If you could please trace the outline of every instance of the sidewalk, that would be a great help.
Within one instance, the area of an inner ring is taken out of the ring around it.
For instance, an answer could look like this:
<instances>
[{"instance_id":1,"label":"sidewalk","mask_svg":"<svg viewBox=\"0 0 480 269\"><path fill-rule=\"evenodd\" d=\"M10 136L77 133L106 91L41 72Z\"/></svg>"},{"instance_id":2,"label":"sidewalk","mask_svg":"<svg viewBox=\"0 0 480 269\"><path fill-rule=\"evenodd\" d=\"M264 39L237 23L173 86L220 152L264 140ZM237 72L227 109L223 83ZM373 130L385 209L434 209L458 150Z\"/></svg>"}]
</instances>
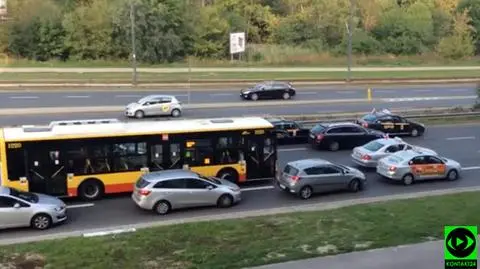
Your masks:
<instances>
[{"instance_id":1,"label":"sidewalk","mask_svg":"<svg viewBox=\"0 0 480 269\"><path fill-rule=\"evenodd\" d=\"M283 263L250 268L251 269L347 269L345 268L357 269L436 269L444 267L444 257L443 240L438 241L433 241L417 244L365 251L349 253L332 256L322 257Z\"/></svg>"}]
</instances>

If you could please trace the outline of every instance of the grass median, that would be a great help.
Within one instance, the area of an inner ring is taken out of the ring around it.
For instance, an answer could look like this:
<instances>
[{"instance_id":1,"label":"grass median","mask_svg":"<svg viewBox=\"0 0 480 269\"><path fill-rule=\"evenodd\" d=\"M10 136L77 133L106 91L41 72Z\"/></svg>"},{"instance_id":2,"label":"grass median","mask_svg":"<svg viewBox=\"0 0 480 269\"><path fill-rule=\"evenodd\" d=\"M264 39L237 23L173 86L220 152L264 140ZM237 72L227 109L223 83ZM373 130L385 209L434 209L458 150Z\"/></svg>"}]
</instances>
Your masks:
<instances>
[{"instance_id":1,"label":"grass median","mask_svg":"<svg viewBox=\"0 0 480 269\"><path fill-rule=\"evenodd\" d=\"M138 73L138 83L185 83L189 81L196 82L205 82L223 80L229 81L248 80L256 81L261 80L344 80L347 76L347 72L197 72L193 73ZM63 83L67 82L72 83L130 83L132 80L132 73L0 73L0 83ZM413 79L430 78L434 79L445 78L463 78L480 77L480 70L452 70L448 71L392 71L370 72L352 72L352 79Z\"/></svg>"},{"instance_id":2,"label":"grass median","mask_svg":"<svg viewBox=\"0 0 480 269\"><path fill-rule=\"evenodd\" d=\"M76 238L2 247L0 249L0 268L32 268L36 266L50 268L74 269L81 268L99 269L118 268L153 268L186 269L190 268L207 269L232 269L305 258L382 247L413 243L442 238L444 225L480 225L480 216L477 211L480 200L480 192L473 192L433 197L360 205L326 211L285 214L263 217L184 224L140 230L133 234L127 234L94 238Z\"/></svg>"}]
</instances>

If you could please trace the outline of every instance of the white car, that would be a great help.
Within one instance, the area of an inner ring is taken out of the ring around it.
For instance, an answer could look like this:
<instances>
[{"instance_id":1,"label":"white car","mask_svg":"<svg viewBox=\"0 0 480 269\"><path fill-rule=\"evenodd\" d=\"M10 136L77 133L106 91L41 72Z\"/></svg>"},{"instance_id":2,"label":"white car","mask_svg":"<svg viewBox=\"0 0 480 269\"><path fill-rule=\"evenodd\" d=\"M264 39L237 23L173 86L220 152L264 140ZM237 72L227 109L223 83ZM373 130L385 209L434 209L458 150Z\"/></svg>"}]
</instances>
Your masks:
<instances>
[{"instance_id":1,"label":"white car","mask_svg":"<svg viewBox=\"0 0 480 269\"><path fill-rule=\"evenodd\" d=\"M125 110L125 116L129 117L142 118L146 116L164 116L169 115L173 117L180 117L183 111L182 104L175 96L165 95L150 95L141 99L136 102L128 104Z\"/></svg>"},{"instance_id":2,"label":"white car","mask_svg":"<svg viewBox=\"0 0 480 269\"><path fill-rule=\"evenodd\" d=\"M410 144L397 137L393 138L387 138L383 138L374 140L364 145L359 147L355 147L351 155L353 162L360 166L365 167L375 168L379 160L392 154L397 152L415 149L416 151L420 151L426 154L434 155L438 155L436 152L430 149Z\"/></svg>"}]
</instances>

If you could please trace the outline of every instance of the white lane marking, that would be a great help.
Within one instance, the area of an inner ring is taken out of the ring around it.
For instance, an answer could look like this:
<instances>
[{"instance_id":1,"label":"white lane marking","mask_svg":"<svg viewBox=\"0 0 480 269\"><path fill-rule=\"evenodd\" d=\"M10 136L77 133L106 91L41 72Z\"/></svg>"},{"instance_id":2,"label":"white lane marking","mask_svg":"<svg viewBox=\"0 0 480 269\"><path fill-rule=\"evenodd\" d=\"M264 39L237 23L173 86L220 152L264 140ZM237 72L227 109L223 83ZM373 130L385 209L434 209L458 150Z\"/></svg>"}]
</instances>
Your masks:
<instances>
[{"instance_id":1,"label":"white lane marking","mask_svg":"<svg viewBox=\"0 0 480 269\"><path fill-rule=\"evenodd\" d=\"M340 113L344 111L334 110L322 110L324 111L320 111L316 112L319 114L323 114L336 113Z\"/></svg>"},{"instance_id":2,"label":"white lane marking","mask_svg":"<svg viewBox=\"0 0 480 269\"><path fill-rule=\"evenodd\" d=\"M40 97L36 96L12 96L8 98L12 99L37 99Z\"/></svg>"},{"instance_id":3,"label":"white lane marking","mask_svg":"<svg viewBox=\"0 0 480 269\"><path fill-rule=\"evenodd\" d=\"M140 95L116 95L113 97L118 98L138 98L143 96Z\"/></svg>"},{"instance_id":4,"label":"white lane marking","mask_svg":"<svg viewBox=\"0 0 480 269\"><path fill-rule=\"evenodd\" d=\"M400 102L409 101L407 102L416 101L422 101L441 100L455 100L470 99L474 99L478 97L476 96L471 95L473 96L447 96L427 97L421 97L401 98L383 98L382 101L387 102Z\"/></svg>"},{"instance_id":5,"label":"white lane marking","mask_svg":"<svg viewBox=\"0 0 480 269\"><path fill-rule=\"evenodd\" d=\"M286 152L295 151L299 151L308 150L306 149L308 148L304 147L299 148L301 147L297 148L293 148L279 149L276 151L281 152Z\"/></svg>"},{"instance_id":6,"label":"white lane marking","mask_svg":"<svg viewBox=\"0 0 480 269\"><path fill-rule=\"evenodd\" d=\"M127 229L120 229L107 231L93 232L89 233L85 233L84 232L83 237L89 237L104 236L108 235L125 233L130 232L136 232L136 228L129 228Z\"/></svg>"},{"instance_id":7,"label":"white lane marking","mask_svg":"<svg viewBox=\"0 0 480 269\"><path fill-rule=\"evenodd\" d=\"M375 93L394 93L397 91L395 90L378 90L372 89L372 92Z\"/></svg>"},{"instance_id":8,"label":"white lane marking","mask_svg":"<svg viewBox=\"0 0 480 269\"><path fill-rule=\"evenodd\" d=\"M96 204L90 203L86 204L81 204L67 205L66 207L67 209L82 208L88 207L92 207Z\"/></svg>"},{"instance_id":9,"label":"white lane marking","mask_svg":"<svg viewBox=\"0 0 480 269\"><path fill-rule=\"evenodd\" d=\"M461 169L463 170L479 170L480 168L480 166L473 166L471 167L465 167Z\"/></svg>"},{"instance_id":10,"label":"white lane marking","mask_svg":"<svg viewBox=\"0 0 480 269\"><path fill-rule=\"evenodd\" d=\"M88 95L71 95L67 96L64 96L64 98L90 98L90 96Z\"/></svg>"},{"instance_id":11,"label":"white lane marking","mask_svg":"<svg viewBox=\"0 0 480 269\"><path fill-rule=\"evenodd\" d=\"M416 90L412 90L415 92L431 92L434 90L430 89L420 89Z\"/></svg>"},{"instance_id":12,"label":"white lane marking","mask_svg":"<svg viewBox=\"0 0 480 269\"><path fill-rule=\"evenodd\" d=\"M474 136L468 136L466 137L454 137L446 138L446 140L471 140L477 138Z\"/></svg>"},{"instance_id":13,"label":"white lane marking","mask_svg":"<svg viewBox=\"0 0 480 269\"><path fill-rule=\"evenodd\" d=\"M231 96L234 94L232 93L215 93L211 94L208 94L213 97L218 96Z\"/></svg>"},{"instance_id":14,"label":"white lane marking","mask_svg":"<svg viewBox=\"0 0 480 269\"><path fill-rule=\"evenodd\" d=\"M343 91L337 91L334 93L341 94L354 94L357 92L355 91L341 90Z\"/></svg>"},{"instance_id":15,"label":"white lane marking","mask_svg":"<svg viewBox=\"0 0 480 269\"><path fill-rule=\"evenodd\" d=\"M297 91L297 93L295 94L300 95L314 95L319 93L317 92L303 92Z\"/></svg>"},{"instance_id":16,"label":"white lane marking","mask_svg":"<svg viewBox=\"0 0 480 269\"><path fill-rule=\"evenodd\" d=\"M272 189L276 188L272 185L270 186L254 187L246 188L242 188L241 191L254 191L261 190Z\"/></svg>"},{"instance_id":17,"label":"white lane marking","mask_svg":"<svg viewBox=\"0 0 480 269\"><path fill-rule=\"evenodd\" d=\"M470 91L470 89L449 89L449 91L454 92L463 92Z\"/></svg>"}]
</instances>

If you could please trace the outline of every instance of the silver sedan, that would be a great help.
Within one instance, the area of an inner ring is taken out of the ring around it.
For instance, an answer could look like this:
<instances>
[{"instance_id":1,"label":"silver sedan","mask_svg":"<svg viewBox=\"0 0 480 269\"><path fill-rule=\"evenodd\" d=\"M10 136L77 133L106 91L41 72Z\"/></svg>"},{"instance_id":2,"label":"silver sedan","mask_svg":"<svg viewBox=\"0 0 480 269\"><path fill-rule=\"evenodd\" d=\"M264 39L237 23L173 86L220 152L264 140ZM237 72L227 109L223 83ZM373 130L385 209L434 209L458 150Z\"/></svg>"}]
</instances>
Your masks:
<instances>
[{"instance_id":1,"label":"silver sedan","mask_svg":"<svg viewBox=\"0 0 480 269\"><path fill-rule=\"evenodd\" d=\"M430 149L410 144L397 137L393 138L383 138L374 140L362 146L354 148L351 155L352 161L356 164L363 167L376 168L378 160L397 152L415 149L416 151L420 151L426 153L426 154L437 155L435 151Z\"/></svg>"},{"instance_id":2,"label":"silver sedan","mask_svg":"<svg viewBox=\"0 0 480 269\"><path fill-rule=\"evenodd\" d=\"M125 116L129 117L142 118L146 116L162 116L169 115L173 117L180 117L183 109L182 104L175 96L165 95L149 95L135 102L128 104L125 109Z\"/></svg>"},{"instance_id":3,"label":"silver sedan","mask_svg":"<svg viewBox=\"0 0 480 269\"><path fill-rule=\"evenodd\" d=\"M381 176L396 181L401 181L406 185L410 185L416 181L434 179L446 179L452 181L458 179L462 171L460 163L450 159L443 157L412 150L408 150L395 153L378 161L376 172Z\"/></svg>"},{"instance_id":4,"label":"silver sedan","mask_svg":"<svg viewBox=\"0 0 480 269\"><path fill-rule=\"evenodd\" d=\"M12 188L0 187L0 229L10 228L25 227L31 226L32 227L39 230L44 230L49 228L54 224L64 222L67 218L65 203L58 198L42 194L23 192Z\"/></svg>"}]
</instances>

